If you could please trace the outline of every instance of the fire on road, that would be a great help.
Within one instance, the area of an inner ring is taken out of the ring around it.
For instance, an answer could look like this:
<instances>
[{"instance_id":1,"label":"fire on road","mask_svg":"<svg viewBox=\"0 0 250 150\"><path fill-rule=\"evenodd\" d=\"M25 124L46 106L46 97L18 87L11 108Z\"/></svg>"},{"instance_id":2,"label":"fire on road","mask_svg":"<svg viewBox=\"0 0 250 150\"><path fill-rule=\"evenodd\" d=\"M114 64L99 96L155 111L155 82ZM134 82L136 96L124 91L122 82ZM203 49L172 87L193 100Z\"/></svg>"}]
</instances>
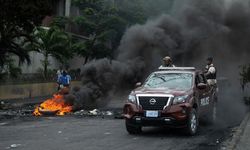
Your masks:
<instances>
[{"instance_id":1,"label":"fire on road","mask_svg":"<svg viewBox=\"0 0 250 150\"><path fill-rule=\"evenodd\" d=\"M48 115L58 115L62 116L68 113L72 112L73 108L72 104L65 101L65 95L69 93L69 88L62 88L58 93L54 94L52 98L46 100L39 105L35 107L35 109L33 113L33 115L37 116Z\"/></svg>"},{"instance_id":2,"label":"fire on road","mask_svg":"<svg viewBox=\"0 0 250 150\"><path fill-rule=\"evenodd\" d=\"M53 98L49 99L48 99L38 106L35 109L33 113L36 116L40 116L44 114L49 114L64 115L72 111L72 106L65 103L64 96L59 94L57 94L53 95Z\"/></svg>"}]
</instances>

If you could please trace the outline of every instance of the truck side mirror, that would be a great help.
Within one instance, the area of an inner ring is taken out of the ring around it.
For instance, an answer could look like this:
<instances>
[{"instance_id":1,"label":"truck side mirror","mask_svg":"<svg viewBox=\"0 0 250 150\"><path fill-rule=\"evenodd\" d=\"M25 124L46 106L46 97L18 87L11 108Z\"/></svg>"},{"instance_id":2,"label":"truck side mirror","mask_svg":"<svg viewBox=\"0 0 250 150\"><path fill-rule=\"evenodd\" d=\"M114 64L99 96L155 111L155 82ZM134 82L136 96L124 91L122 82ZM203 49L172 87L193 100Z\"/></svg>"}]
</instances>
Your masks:
<instances>
[{"instance_id":1,"label":"truck side mirror","mask_svg":"<svg viewBox=\"0 0 250 150\"><path fill-rule=\"evenodd\" d=\"M198 83L197 88L201 90L203 90L207 88L207 84L203 83Z\"/></svg>"},{"instance_id":2,"label":"truck side mirror","mask_svg":"<svg viewBox=\"0 0 250 150\"><path fill-rule=\"evenodd\" d=\"M136 88L141 86L143 84L141 82L137 82L135 85Z\"/></svg>"}]
</instances>

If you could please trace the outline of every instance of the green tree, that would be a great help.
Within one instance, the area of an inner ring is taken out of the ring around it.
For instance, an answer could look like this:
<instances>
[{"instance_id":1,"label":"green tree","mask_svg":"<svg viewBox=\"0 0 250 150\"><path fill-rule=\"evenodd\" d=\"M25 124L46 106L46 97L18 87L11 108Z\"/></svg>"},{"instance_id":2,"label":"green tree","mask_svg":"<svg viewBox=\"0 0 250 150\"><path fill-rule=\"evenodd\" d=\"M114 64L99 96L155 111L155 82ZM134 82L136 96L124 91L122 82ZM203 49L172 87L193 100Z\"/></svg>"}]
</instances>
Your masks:
<instances>
[{"instance_id":1,"label":"green tree","mask_svg":"<svg viewBox=\"0 0 250 150\"><path fill-rule=\"evenodd\" d=\"M30 34L33 30L36 25L40 25L42 20L46 15L50 15L51 13L50 0L42 0L44 1L36 0L31 1L29 0L0 0L0 7L1 11L0 16L0 68L6 67L5 65L12 62L9 58L14 55L18 57L20 62L31 62L28 53L29 51L23 48L23 44L28 41L32 41L32 38L30 38Z\"/></svg>"},{"instance_id":2,"label":"green tree","mask_svg":"<svg viewBox=\"0 0 250 150\"><path fill-rule=\"evenodd\" d=\"M240 76L241 78L240 77L242 89L243 91L244 89L246 85L246 84L250 82L250 64L246 65L241 66Z\"/></svg>"},{"instance_id":3,"label":"green tree","mask_svg":"<svg viewBox=\"0 0 250 150\"><path fill-rule=\"evenodd\" d=\"M126 27L127 22L122 18L118 14L117 9L111 5L107 5L103 0L96 0L92 1L86 0L76 0L72 3L80 9L81 15L73 18L73 22L79 26L80 30L80 34L90 37L88 38L90 39L76 44L75 47L76 53L81 56L85 57L85 63L87 63L89 59L108 57L111 58L114 51L118 45L119 41L116 39L120 39Z\"/></svg>"},{"instance_id":4,"label":"green tree","mask_svg":"<svg viewBox=\"0 0 250 150\"><path fill-rule=\"evenodd\" d=\"M127 26L130 26L136 24L142 24L146 22L147 16L145 14L145 5L144 7L145 0L114 0L114 8L115 6L118 10L118 12L119 16L123 18L127 22Z\"/></svg>"},{"instance_id":5,"label":"green tree","mask_svg":"<svg viewBox=\"0 0 250 150\"><path fill-rule=\"evenodd\" d=\"M55 58L63 64L66 64L68 59L70 59L73 55L72 51L71 50L72 45L71 43L71 39L67 33L56 27L47 28L41 27L39 27L34 30L33 37L35 41L30 43L26 45L26 48L29 49L35 50L43 55L43 59L41 60L43 67L43 69L44 77L47 78L48 70L49 64L50 66L49 58L50 56Z\"/></svg>"}]
</instances>

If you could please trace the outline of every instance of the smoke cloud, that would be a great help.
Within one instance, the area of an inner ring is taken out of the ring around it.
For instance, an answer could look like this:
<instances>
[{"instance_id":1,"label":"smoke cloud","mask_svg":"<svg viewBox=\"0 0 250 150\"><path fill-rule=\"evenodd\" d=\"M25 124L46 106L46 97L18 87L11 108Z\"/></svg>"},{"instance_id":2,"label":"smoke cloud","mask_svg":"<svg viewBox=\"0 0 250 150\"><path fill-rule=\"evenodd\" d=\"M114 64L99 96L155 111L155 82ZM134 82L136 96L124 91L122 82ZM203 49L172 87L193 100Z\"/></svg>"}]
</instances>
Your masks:
<instances>
[{"instance_id":1,"label":"smoke cloud","mask_svg":"<svg viewBox=\"0 0 250 150\"><path fill-rule=\"evenodd\" d=\"M128 60L124 63L114 60L110 60L106 59L95 60L85 65L82 71L82 87L74 89L73 93L76 97L75 105L76 109L84 107L85 108L94 108L99 106L97 105L102 105L109 101L113 96L115 94L119 94L120 91L125 91L132 88L135 83L140 80L143 75L144 63L143 61L138 59Z\"/></svg>"},{"instance_id":2,"label":"smoke cloud","mask_svg":"<svg viewBox=\"0 0 250 150\"><path fill-rule=\"evenodd\" d=\"M223 77L224 82L228 82L226 91L222 89L221 96L223 107L227 110L233 110L235 116L243 114L242 105L235 105L236 101L226 94L232 93L236 97L238 102L240 99L239 70L239 65L248 63L250 43L250 3L246 0L242 1L230 0L211 0L207 1L201 0L175 0L170 14L164 14L154 19L149 20L143 25L134 25L127 29L122 39L119 47L117 51L115 60L102 59L93 61L84 66L82 70L82 77L83 86L73 92L76 97L76 107L84 107L89 102L101 102L106 101L121 91L131 90L135 83L144 79L150 72L154 70L160 65L162 57L167 55L171 56L174 62L178 66L193 66L200 68L204 67L205 59L210 56L214 57L216 67L217 67L219 77ZM225 84L221 87L225 89Z\"/></svg>"}]
</instances>

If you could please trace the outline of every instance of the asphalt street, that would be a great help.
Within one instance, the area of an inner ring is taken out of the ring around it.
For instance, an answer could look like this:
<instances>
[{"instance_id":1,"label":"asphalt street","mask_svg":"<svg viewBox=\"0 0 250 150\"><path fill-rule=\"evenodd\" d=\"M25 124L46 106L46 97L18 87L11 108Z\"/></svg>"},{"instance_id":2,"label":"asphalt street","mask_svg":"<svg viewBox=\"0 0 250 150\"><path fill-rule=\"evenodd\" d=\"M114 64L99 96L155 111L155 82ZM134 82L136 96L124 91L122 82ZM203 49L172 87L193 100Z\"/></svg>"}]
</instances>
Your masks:
<instances>
[{"instance_id":1,"label":"asphalt street","mask_svg":"<svg viewBox=\"0 0 250 150\"><path fill-rule=\"evenodd\" d=\"M93 117L95 118L85 117L66 116L64 117L43 117L39 118L33 117L23 118L1 121L0 124L0 150L8 149L31 150L82 150L129 150L133 149L156 150L164 149L164 150L213 149L218 149L220 141L229 133L229 128L215 128L214 126L206 125L201 125L200 130L198 135L192 137L184 135L179 129L151 128L144 128L142 135L129 135L125 129L124 120L120 119L107 118Z\"/></svg>"},{"instance_id":2,"label":"asphalt street","mask_svg":"<svg viewBox=\"0 0 250 150\"><path fill-rule=\"evenodd\" d=\"M48 117L35 117L31 115L24 116L8 115L8 111L2 111L3 115L0 115L0 150L10 149L27 150L129 150L133 149L144 150L215 150L223 148L223 142L232 136L232 130L239 125L244 117L246 110L240 99L234 99L238 96L229 91L221 96L220 100L217 107L217 122L213 125L208 125L201 120L198 134L194 136L187 136L179 129L153 128L143 128L143 133L139 135L129 135L125 128L125 124L123 119L114 119L114 116L108 116L103 118L102 116L84 116L73 114L60 117L56 116ZM110 103L109 109L116 108L122 109L122 102L114 101L114 103Z\"/></svg>"}]
</instances>

